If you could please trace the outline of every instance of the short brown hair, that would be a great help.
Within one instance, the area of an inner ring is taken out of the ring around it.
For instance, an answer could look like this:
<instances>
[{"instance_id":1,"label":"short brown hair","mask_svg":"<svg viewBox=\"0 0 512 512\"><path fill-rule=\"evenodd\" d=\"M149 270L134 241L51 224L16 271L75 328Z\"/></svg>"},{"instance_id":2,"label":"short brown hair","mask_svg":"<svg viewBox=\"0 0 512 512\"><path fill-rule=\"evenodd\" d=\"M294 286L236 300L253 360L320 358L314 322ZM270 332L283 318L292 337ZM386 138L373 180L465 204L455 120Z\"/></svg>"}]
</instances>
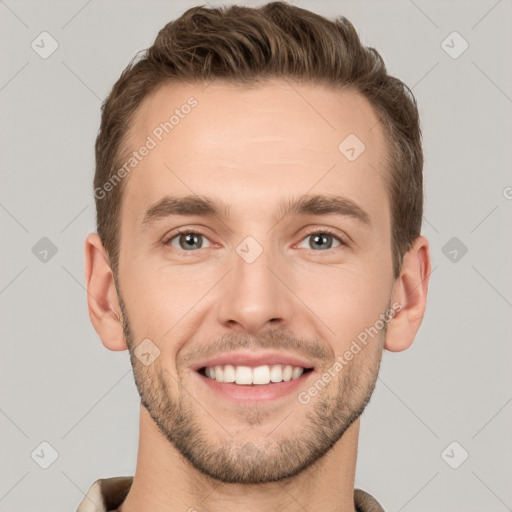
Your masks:
<instances>
[{"instance_id":1,"label":"short brown hair","mask_svg":"<svg viewBox=\"0 0 512 512\"><path fill-rule=\"evenodd\" d=\"M371 103L383 126L388 148L385 160L388 168L386 183L391 204L393 272L398 277L403 257L420 234L423 208L423 190L422 179L423 157L418 111L413 92L400 80L388 74L382 58L376 50L363 45L353 25L342 15L331 21L307 10L282 2L272 2L256 9L234 5L217 8L193 7L160 30L152 46L130 62L117 81L102 106L101 126L96 141L96 169L94 181L97 215L97 230L110 259L113 272L117 276L120 240L119 233L123 183L113 188L109 194L99 198L96 191L112 178L122 163L127 131L141 102L160 85L175 82L197 83L221 80L234 84L250 86L269 79L286 79L344 89L356 90Z\"/></svg>"}]
</instances>

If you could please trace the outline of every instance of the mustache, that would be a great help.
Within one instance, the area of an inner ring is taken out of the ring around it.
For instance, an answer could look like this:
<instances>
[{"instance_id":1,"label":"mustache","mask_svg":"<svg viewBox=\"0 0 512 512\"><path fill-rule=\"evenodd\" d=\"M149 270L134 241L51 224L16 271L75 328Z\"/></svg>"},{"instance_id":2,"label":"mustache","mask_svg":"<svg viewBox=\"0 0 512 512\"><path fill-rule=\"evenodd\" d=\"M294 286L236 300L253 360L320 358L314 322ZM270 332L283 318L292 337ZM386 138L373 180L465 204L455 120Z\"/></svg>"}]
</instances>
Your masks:
<instances>
[{"instance_id":1,"label":"mustache","mask_svg":"<svg viewBox=\"0 0 512 512\"><path fill-rule=\"evenodd\" d=\"M180 352L188 347L186 343L177 354L177 359L182 358L183 364L187 365L194 362L215 357L221 354L242 349L257 350L272 350L289 352L304 356L316 362L322 363L335 356L332 350L328 349L322 341L308 339L297 337L290 333L282 330L269 330L257 336L249 335L243 335L239 333L230 332L223 335L216 340L212 340L196 348L190 350L180 358Z\"/></svg>"}]
</instances>

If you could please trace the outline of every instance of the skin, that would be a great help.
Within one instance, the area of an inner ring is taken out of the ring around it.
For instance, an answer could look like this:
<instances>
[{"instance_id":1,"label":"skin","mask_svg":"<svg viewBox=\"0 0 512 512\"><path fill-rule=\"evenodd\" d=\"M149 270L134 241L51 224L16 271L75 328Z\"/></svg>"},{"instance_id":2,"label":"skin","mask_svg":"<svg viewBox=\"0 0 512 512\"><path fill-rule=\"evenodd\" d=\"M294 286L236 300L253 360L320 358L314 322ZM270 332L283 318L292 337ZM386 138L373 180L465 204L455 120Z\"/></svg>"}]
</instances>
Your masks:
<instances>
[{"instance_id":1,"label":"skin","mask_svg":"<svg viewBox=\"0 0 512 512\"><path fill-rule=\"evenodd\" d=\"M354 511L354 483L360 415L373 390L383 349L401 351L411 346L424 315L431 264L427 239L420 235L405 255L400 275L395 279L392 272L390 205L384 182L386 142L376 114L365 98L358 93L274 80L251 90L219 82L191 85L174 84L161 87L144 101L130 129L128 147L137 149L167 115L194 95L199 105L126 177L120 229L121 241L117 290L105 249L96 233L89 234L85 243L86 280L90 318L104 346L113 351L129 349L138 390L141 395L139 448L134 482L122 507L122 512L175 510L230 511L300 510ZM219 353L219 348L247 347L255 351L272 348L314 361L314 371L296 393L272 403L248 407L236 405L214 394L189 366ZM220 219L196 215L162 218L142 230L143 214L165 195L179 196L194 194L211 197L230 204L230 216ZM347 215L291 215L274 219L279 202L305 193L337 195L350 199L369 215L369 225ZM306 390L350 347L352 341L397 302L402 308L377 335L307 405L298 401L298 392ZM200 230L203 247L186 252L179 236L163 244L180 227ZM356 134L367 148L355 161L349 161L337 148L348 134ZM159 348L160 355L147 367L134 356L134 348L147 337ZM235 249L247 236L251 235L264 251L249 265ZM327 236L328 251L317 247L309 231L320 232L330 227L345 244ZM228 483L228 476L238 475L239 483ZM278 448L292 448L284 457Z\"/></svg>"}]
</instances>

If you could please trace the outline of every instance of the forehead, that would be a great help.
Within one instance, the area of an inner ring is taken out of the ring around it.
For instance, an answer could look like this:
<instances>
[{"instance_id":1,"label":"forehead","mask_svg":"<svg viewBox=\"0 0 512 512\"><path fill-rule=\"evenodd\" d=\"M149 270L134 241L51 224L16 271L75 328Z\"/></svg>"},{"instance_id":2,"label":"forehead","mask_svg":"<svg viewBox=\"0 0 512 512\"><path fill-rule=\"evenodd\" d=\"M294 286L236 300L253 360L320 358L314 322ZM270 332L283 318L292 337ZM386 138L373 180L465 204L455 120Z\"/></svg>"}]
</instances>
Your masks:
<instances>
[{"instance_id":1,"label":"forehead","mask_svg":"<svg viewBox=\"0 0 512 512\"><path fill-rule=\"evenodd\" d=\"M362 95L352 90L336 90L312 84L297 84L285 81L273 81L257 87L245 88L222 82L206 84L168 84L160 87L144 100L133 120L126 140L128 152L137 151L143 146L151 147L126 179L122 214L132 223L140 223L146 210L164 196L198 195L221 198L225 202L236 204L235 213L249 212L256 214L282 198L306 193L339 192L360 204L367 204L369 208L387 201L384 190L386 144L380 123L374 109Z\"/></svg>"}]
</instances>

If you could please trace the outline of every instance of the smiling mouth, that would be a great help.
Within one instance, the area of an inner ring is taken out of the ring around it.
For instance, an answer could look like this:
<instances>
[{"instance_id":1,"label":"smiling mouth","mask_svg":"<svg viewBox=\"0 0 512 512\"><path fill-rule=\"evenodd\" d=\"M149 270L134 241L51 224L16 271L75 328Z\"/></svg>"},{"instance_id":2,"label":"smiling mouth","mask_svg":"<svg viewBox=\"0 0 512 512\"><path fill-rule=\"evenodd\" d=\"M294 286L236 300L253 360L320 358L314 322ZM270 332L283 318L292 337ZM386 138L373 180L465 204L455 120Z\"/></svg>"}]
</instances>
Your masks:
<instances>
[{"instance_id":1,"label":"smiling mouth","mask_svg":"<svg viewBox=\"0 0 512 512\"><path fill-rule=\"evenodd\" d=\"M271 384L276 384L298 379L303 375L313 370L313 368L308 368L281 364L269 365L265 365L254 367L240 365L236 366L228 364L201 368L197 371L203 376L221 383L231 383L235 385L250 386L259 386Z\"/></svg>"}]
</instances>

